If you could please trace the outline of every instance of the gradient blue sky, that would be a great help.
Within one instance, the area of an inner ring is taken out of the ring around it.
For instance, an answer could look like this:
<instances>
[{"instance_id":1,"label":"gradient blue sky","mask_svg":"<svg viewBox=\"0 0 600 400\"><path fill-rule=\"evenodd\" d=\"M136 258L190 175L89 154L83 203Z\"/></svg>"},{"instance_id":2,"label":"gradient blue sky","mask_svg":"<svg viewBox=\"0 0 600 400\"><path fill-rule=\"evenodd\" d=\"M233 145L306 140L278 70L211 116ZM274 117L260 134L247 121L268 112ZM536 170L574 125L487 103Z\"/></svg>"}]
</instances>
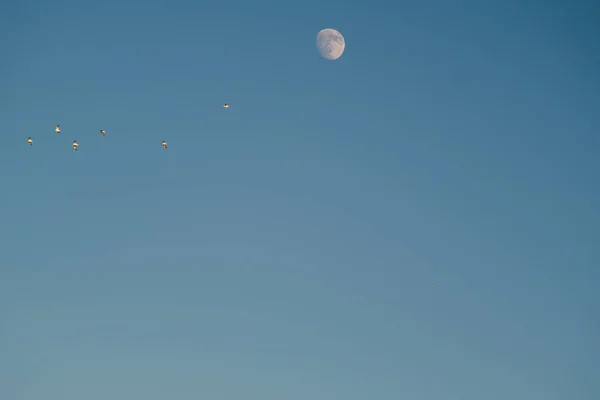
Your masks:
<instances>
[{"instance_id":1,"label":"gradient blue sky","mask_svg":"<svg viewBox=\"0 0 600 400\"><path fill-rule=\"evenodd\" d=\"M0 202L0 396L4 400L206 399L217 400L376 400L595 400L600 398L600 302L597 289L600 260L599 130L600 126L600 10L590 2L532 1L305 1L147 2L9 1L0 7L0 117L2 122ZM347 40L346 54L335 62L318 57L314 35L325 27L339 29Z\"/></svg>"}]
</instances>

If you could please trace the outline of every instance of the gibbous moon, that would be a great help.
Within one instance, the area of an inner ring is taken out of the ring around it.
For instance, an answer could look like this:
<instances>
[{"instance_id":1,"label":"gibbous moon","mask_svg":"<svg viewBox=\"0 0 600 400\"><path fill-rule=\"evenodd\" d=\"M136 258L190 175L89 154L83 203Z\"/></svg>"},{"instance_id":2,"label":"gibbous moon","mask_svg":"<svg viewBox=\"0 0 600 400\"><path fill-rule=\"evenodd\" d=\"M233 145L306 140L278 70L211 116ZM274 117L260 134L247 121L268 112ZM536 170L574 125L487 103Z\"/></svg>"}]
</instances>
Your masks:
<instances>
[{"instance_id":1,"label":"gibbous moon","mask_svg":"<svg viewBox=\"0 0 600 400\"><path fill-rule=\"evenodd\" d=\"M332 29L322 29L317 35L317 48L321 56L326 59L331 60L335 60L339 58L343 53L345 49L345 41L341 33L336 30Z\"/></svg>"}]
</instances>

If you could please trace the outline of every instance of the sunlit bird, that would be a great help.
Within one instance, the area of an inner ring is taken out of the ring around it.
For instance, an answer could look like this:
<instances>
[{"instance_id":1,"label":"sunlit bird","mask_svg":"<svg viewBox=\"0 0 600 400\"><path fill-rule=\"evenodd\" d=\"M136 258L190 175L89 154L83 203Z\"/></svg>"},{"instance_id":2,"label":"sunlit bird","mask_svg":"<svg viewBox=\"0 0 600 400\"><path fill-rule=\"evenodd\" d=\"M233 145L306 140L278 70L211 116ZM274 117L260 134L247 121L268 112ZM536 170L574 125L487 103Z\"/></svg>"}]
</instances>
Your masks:
<instances>
[{"instance_id":1,"label":"sunlit bird","mask_svg":"<svg viewBox=\"0 0 600 400\"><path fill-rule=\"evenodd\" d=\"M60 129L60 125L56 125L55 132L59 134L60 134L61 130Z\"/></svg>"},{"instance_id":2,"label":"sunlit bird","mask_svg":"<svg viewBox=\"0 0 600 400\"><path fill-rule=\"evenodd\" d=\"M78 149L79 143L78 145L77 141L73 141L73 148L76 152Z\"/></svg>"},{"instance_id":3,"label":"sunlit bird","mask_svg":"<svg viewBox=\"0 0 600 400\"><path fill-rule=\"evenodd\" d=\"M162 144L163 148L167 149L167 142L166 141L162 141Z\"/></svg>"},{"instance_id":4,"label":"sunlit bird","mask_svg":"<svg viewBox=\"0 0 600 400\"><path fill-rule=\"evenodd\" d=\"M229 108L230 107L229 104L226 103L222 106L225 108Z\"/></svg>"},{"instance_id":5,"label":"sunlit bird","mask_svg":"<svg viewBox=\"0 0 600 400\"><path fill-rule=\"evenodd\" d=\"M33 142L31 137L29 137L28 140L28 144L31 146Z\"/></svg>"},{"instance_id":6,"label":"sunlit bird","mask_svg":"<svg viewBox=\"0 0 600 400\"><path fill-rule=\"evenodd\" d=\"M100 130L101 135L104 136L106 132L105 130Z\"/></svg>"}]
</instances>

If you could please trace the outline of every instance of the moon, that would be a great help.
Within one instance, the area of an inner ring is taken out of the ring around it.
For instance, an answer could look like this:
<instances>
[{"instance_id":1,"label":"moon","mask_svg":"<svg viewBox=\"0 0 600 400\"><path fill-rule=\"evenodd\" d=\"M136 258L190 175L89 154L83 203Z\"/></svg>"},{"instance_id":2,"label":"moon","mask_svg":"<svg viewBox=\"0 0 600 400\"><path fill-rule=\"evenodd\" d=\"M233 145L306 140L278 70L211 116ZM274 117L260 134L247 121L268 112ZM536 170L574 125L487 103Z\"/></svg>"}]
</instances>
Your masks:
<instances>
[{"instance_id":1,"label":"moon","mask_svg":"<svg viewBox=\"0 0 600 400\"><path fill-rule=\"evenodd\" d=\"M327 28L320 31L317 35L316 43L318 51L322 57L328 60L335 60L341 57L345 49L345 42L344 38L341 33L336 30Z\"/></svg>"}]
</instances>

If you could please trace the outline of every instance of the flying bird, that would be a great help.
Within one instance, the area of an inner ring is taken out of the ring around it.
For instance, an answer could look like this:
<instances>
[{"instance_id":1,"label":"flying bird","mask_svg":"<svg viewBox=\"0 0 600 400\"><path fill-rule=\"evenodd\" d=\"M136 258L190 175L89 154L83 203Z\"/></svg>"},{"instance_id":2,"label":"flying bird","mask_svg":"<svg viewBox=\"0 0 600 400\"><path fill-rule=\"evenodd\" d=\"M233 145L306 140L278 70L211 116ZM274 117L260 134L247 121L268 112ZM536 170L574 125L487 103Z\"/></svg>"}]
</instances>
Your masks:
<instances>
[{"instance_id":1,"label":"flying bird","mask_svg":"<svg viewBox=\"0 0 600 400\"><path fill-rule=\"evenodd\" d=\"M167 142L166 141L162 141L162 144L163 148L167 149Z\"/></svg>"},{"instance_id":2,"label":"flying bird","mask_svg":"<svg viewBox=\"0 0 600 400\"><path fill-rule=\"evenodd\" d=\"M78 149L79 143L78 145L77 141L73 141L73 148L76 152Z\"/></svg>"},{"instance_id":3,"label":"flying bird","mask_svg":"<svg viewBox=\"0 0 600 400\"><path fill-rule=\"evenodd\" d=\"M432 284L432 288L435 288L435 284Z\"/></svg>"},{"instance_id":4,"label":"flying bird","mask_svg":"<svg viewBox=\"0 0 600 400\"><path fill-rule=\"evenodd\" d=\"M230 107L229 104L226 103L222 106L225 108L229 108Z\"/></svg>"},{"instance_id":5,"label":"flying bird","mask_svg":"<svg viewBox=\"0 0 600 400\"><path fill-rule=\"evenodd\" d=\"M31 146L33 142L31 137L29 137L28 140L28 144Z\"/></svg>"},{"instance_id":6,"label":"flying bird","mask_svg":"<svg viewBox=\"0 0 600 400\"><path fill-rule=\"evenodd\" d=\"M106 130L100 130L101 135L104 136L106 132L104 131Z\"/></svg>"},{"instance_id":7,"label":"flying bird","mask_svg":"<svg viewBox=\"0 0 600 400\"><path fill-rule=\"evenodd\" d=\"M61 130L60 131L60 126L58 125L57 124L55 129L56 133L60 134Z\"/></svg>"}]
</instances>

